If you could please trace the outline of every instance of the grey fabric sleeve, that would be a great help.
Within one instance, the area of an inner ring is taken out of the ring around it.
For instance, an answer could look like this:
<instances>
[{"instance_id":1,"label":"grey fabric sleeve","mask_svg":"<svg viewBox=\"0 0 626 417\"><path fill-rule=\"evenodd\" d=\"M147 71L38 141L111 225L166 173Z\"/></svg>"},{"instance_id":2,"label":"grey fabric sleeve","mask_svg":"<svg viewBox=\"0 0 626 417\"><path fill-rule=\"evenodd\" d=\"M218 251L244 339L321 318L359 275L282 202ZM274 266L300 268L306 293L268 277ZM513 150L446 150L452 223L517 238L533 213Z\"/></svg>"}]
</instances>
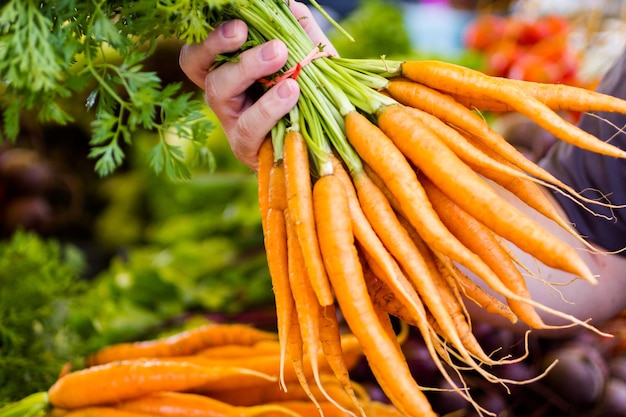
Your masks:
<instances>
[{"instance_id":1,"label":"grey fabric sleeve","mask_svg":"<svg viewBox=\"0 0 626 417\"><path fill-rule=\"evenodd\" d=\"M558 140L551 148L539 164L557 177L577 190L587 190L582 194L591 198L598 198L602 195L592 190L598 190L609 198L610 202L616 205L626 205L626 160L603 156L578 148ZM626 247L626 209L611 210L595 204L587 206L599 213L612 217L612 221L601 217L595 216L560 194L554 194L579 232L589 240L612 252ZM584 130L623 149L626 149L626 133L617 131L626 129L626 115L610 113L597 113L598 118L585 114L580 118L579 126ZM626 99L626 50L606 74L598 87L598 91ZM626 252L620 254L626 256Z\"/></svg>"}]
</instances>

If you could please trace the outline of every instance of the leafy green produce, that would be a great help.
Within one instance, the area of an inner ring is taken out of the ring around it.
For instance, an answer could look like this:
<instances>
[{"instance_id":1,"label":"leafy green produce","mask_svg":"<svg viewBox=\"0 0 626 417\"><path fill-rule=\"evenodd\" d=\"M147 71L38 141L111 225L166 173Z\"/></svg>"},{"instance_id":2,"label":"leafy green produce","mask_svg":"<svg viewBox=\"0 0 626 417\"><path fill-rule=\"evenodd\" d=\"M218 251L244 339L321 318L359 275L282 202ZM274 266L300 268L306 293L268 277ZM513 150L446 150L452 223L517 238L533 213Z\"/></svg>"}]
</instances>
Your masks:
<instances>
[{"instance_id":1,"label":"leafy green produce","mask_svg":"<svg viewBox=\"0 0 626 417\"><path fill-rule=\"evenodd\" d=\"M65 362L72 360L81 345L77 336L66 324L73 297L85 289L79 278L83 263L81 255L74 249L49 240L45 240L31 233L18 232L8 241L0 241L0 404L21 398L30 393L45 389L54 381Z\"/></svg>"},{"instance_id":2,"label":"leafy green produce","mask_svg":"<svg viewBox=\"0 0 626 417\"><path fill-rule=\"evenodd\" d=\"M354 38L354 42L349 39L337 30L330 30L329 38L341 56L348 58L377 58L383 55L390 57L400 57L409 55L413 50L410 38L406 29L403 25L403 14L398 2L381 0L361 0L358 7L339 24ZM388 22L395 22L389 25Z\"/></svg>"},{"instance_id":3,"label":"leafy green produce","mask_svg":"<svg viewBox=\"0 0 626 417\"><path fill-rule=\"evenodd\" d=\"M210 29L203 6L205 2L199 0L167 1L115 1L89 2L73 0L38 1L32 0L8 0L0 8L0 107L3 111L0 139L14 140L20 132L20 116L31 110L41 122L66 124L91 112L91 157L97 160L96 171L105 176L121 165L125 156L125 145L131 144L136 133L145 130L157 132L159 140L150 152L150 162L155 170L177 178L187 178L190 174L179 146L168 143L166 136L170 131L201 147L213 125L204 115L205 103L191 93L181 91L181 83L163 84L155 72L143 70L143 62L154 53L158 39L175 37L184 41L198 41L204 38ZM209 13L217 13L226 1L212 0ZM70 102L83 101L85 105L78 114L70 109Z\"/></svg>"}]
</instances>

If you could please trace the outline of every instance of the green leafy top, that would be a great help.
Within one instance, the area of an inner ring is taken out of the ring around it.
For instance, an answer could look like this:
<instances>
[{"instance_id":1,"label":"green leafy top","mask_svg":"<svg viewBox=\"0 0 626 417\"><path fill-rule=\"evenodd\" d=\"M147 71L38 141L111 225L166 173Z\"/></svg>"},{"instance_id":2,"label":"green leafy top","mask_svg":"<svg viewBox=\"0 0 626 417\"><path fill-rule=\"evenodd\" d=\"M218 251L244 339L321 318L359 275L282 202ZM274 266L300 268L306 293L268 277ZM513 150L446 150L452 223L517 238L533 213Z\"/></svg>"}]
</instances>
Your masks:
<instances>
[{"instance_id":1,"label":"green leafy top","mask_svg":"<svg viewBox=\"0 0 626 417\"><path fill-rule=\"evenodd\" d=\"M78 0L9 0L0 9L0 107L3 111L0 140L14 140L20 132L20 116L26 110L35 110L40 122L69 123L75 118L63 105L63 101L86 92L85 105L93 113L91 157L97 159L96 169L100 175L108 175L121 164L124 157L123 144L131 142L134 133L139 129L156 130L161 139L149 156L155 170L177 178L189 176L188 168L183 162L180 149L165 142L165 133L172 130L181 137L201 144L213 126L204 116L204 103L189 93L182 93L180 84L163 85L155 73L142 70L142 62L154 52L157 39L174 37L186 42L198 42L204 39L210 30L228 15L228 10L243 4L246 0L136 0L132 1Z\"/></svg>"}]
</instances>

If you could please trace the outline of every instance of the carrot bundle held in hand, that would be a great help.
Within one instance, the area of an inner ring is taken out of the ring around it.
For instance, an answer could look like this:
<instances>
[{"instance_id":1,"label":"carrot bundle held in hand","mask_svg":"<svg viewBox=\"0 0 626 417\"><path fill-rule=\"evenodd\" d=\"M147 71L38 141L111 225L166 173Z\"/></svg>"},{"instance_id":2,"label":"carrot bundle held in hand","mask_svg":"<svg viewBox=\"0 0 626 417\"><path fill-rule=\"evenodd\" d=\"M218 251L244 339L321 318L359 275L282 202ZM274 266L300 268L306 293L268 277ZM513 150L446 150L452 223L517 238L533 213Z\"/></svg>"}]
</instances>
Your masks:
<instances>
[{"instance_id":1,"label":"carrot bundle held in hand","mask_svg":"<svg viewBox=\"0 0 626 417\"><path fill-rule=\"evenodd\" d=\"M625 158L626 151L593 137L560 117L555 110L626 112L626 101L573 87L531 84L491 77L474 70L437 61L403 61L346 59L318 53L325 45L313 45L283 3L254 0L250 8L233 11L232 17L242 18L253 29L254 40L283 39L291 56L283 72L297 79L302 91L297 107L281 121L284 128L272 130L271 141L284 168L287 202L280 213L282 233L272 230L265 198L260 199L266 236L282 236L281 251L274 250L279 242L268 239L268 262L275 273L276 304L279 320L279 338L301 357L317 347L335 361L336 377L346 381L337 343L337 317L341 317L358 340L381 387L398 410L407 416L431 415L431 409L419 383L405 369L402 353L385 324L390 314L416 328L423 337L436 364L452 387L482 414L490 413L474 401L463 379L463 369L472 370L491 382L505 384L526 382L499 379L486 367L517 361L523 358L495 359L483 351L475 337L465 303L472 303L490 313L536 330L577 325L602 334L584 318L575 317L534 300L524 280L540 264L592 285L600 280L583 260L580 250L600 252L575 231L543 193L543 189L565 195L593 213L595 204L619 209L609 201L587 198L525 157L487 124L484 118L462 103L481 103L499 110L520 112L562 140L609 157ZM300 379L315 404L327 401L316 372ZM578 240L582 249L571 246L534 219L543 217ZM271 194L266 168L259 171L259 192L264 196ZM534 265L523 265L510 245L532 257ZM509 194L526 203L528 211L509 201ZM289 267L302 271L298 277L287 278ZM315 327L331 324L332 336ZM535 279L550 281L534 271ZM283 360L290 355L288 347L282 353Z\"/></svg>"},{"instance_id":2,"label":"carrot bundle held in hand","mask_svg":"<svg viewBox=\"0 0 626 417\"><path fill-rule=\"evenodd\" d=\"M368 414L368 407L358 402L348 375L355 353L364 354L382 389L399 412L408 417L435 416L418 380L412 376L388 323L391 315L415 327L423 337L433 359L454 391L473 404L480 415L490 412L475 402L463 379L463 370L472 370L489 381L505 385L523 381L503 380L490 373L490 367L520 358L492 359L473 338L466 302L532 328L550 329L551 318L601 333L585 317L579 318L536 301L523 281L525 273L540 266L560 271L591 286L600 280L583 260L580 251L600 251L576 232L540 194L542 187L565 195L593 212L596 203L618 210L609 200L591 200L526 158L491 128L482 116L463 104L480 103L484 108L519 112L567 143L614 158L626 158L626 152L583 131L557 115L556 110L626 112L626 101L568 86L538 85L493 77L459 66L437 61L401 61L335 58L323 53L324 45L313 44L285 1L249 0L244 7L234 1L209 2L205 12L210 29L229 19L242 19L249 27L250 46L272 39L281 39L290 51L286 66L277 76L292 76L300 85L301 94L297 107L274 128L259 152L259 204L277 312L277 345L272 355L272 383L284 390L296 380L317 413L332 408L349 415ZM206 375L209 361L197 354L212 337L191 333L159 341L111 347L88 357L89 365L124 366L130 358L169 357L168 367L185 366ZM70 373L51 390L49 399L63 407L88 406L89 396L70 396L67 387L76 376ZM578 238L583 249L573 248L526 213L531 212ZM332 394L321 374L334 377L351 401L330 401ZM249 345L275 339L276 335L242 329ZM206 393L220 391L220 384L195 382L183 389ZM490 180L528 205L528 212L517 209ZM509 244L533 258L533 265L523 265ZM121 401L127 397L116 388L106 394L109 401ZM127 380L138 379L144 368L137 364ZM350 338L341 335L339 317L344 318ZM161 380L159 390L175 391ZM184 361L194 356L193 366ZM470 226L477 236L467 233Z\"/></svg>"}]
</instances>

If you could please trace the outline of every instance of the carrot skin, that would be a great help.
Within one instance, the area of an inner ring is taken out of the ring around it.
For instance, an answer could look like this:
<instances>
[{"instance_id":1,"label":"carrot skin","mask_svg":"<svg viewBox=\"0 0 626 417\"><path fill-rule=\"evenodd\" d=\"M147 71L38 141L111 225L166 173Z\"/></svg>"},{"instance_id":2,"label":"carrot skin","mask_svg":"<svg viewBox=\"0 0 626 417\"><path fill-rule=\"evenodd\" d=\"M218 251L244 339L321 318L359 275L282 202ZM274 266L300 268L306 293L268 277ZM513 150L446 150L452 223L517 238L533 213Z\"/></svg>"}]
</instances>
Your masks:
<instances>
[{"instance_id":1,"label":"carrot skin","mask_svg":"<svg viewBox=\"0 0 626 417\"><path fill-rule=\"evenodd\" d=\"M297 227L297 232L303 252L306 267L320 305L325 306L332 304L334 300L326 272L324 268L320 253L319 244L313 218L312 195L312 187L308 155L305 140L301 133L291 129L286 135L284 153L288 209L292 216Z\"/></svg>"},{"instance_id":2,"label":"carrot skin","mask_svg":"<svg viewBox=\"0 0 626 417\"><path fill-rule=\"evenodd\" d=\"M241 324L210 324L176 334L165 338L129 343L123 343L110 345L87 357L86 362L90 366L108 363L114 361L142 358L148 358L167 357L192 354L206 347L229 344L239 344L250 345L262 340L273 340L277 337L275 333L260 330L250 326Z\"/></svg>"},{"instance_id":3,"label":"carrot skin","mask_svg":"<svg viewBox=\"0 0 626 417\"><path fill-rule=\"evenodd\" d=\"M268 211L265 228L263 229L266 252L276 307L277 319L277 329L280 353L279 375L280 383L284 385L284 373L287 349L287 336L291 326L292 312L295 307L289 282L287 236L287 228L284 214L287 206L284 167L283 161L277 161L271 168L269 174L269 183Z\"/></svg>"},{"instance_id":4,"label":"carrot skin","mask_svg":"<svg viewBox=\"0 0 626 417\"><path fill-rule=\"evenodd\" d=\"M385 364L381 375L389 392L402 404L402 408L410 411L412 416L429 417L436 417L428 401L414 380L403 357L398 354L396 347L378 320L377 314L369 298L358 253L354 244L347 198L342 183L332 175L326 175L317 180L314 186L313 195L315 217L320 237L321 248L327 269L340 306L345 317L352 330L363 346L364 352L370 363Z\"/></svg>"},{"instance_id":5,"label":"carrot skin","mask_svg":"<svg viewBox=\"0 0 626 417\"><path fill-rule=\"evenodd\" d=\"M556 137L584 149L610 156L620 158L626 158L626 151L605 142L564 120L547 106L529 94L525 90L506 80L495 77L491 77L481 72L457 65L438 61L420 61L406 62L402 65L401 74L410 79L441 90L468 95L479 94L499 99L512 107L518 112L525 115Z\"/></svg>"},{"instance_id":6,"label":"carrot skin","mask_svg":"<svg viewBox=\"0 0 626 417\"><path fill-rule=\"evenodd\" d=\"M409 159L445 193L449 198L504 238L509 240L547 265L572 273L592 283L596 282L595 277L573 248L556 238L497 194L494 189L490 186L438 139L436 135L417 120L413 118L400 106L389 106L379 113L378 120L380 126Z\"/></svg>"},{"instance_id":7,"label":"carrot skin","mask_svg":"<svg viewBox=\"0 0 626 417\"><path fill-rule=\"evenodd\" d=\"M107 404L138 397L159 391L183 391L205 385L217 385L228 376L247 374L261 375L241 368L218 366L201 366L190 363L171 360L131 360L115 362L95 366L67 374L56 381L48 391L49 400L52 405L59 408L72 409L89 406Z\"/></svg>"},{"instance_id":8,"label":"carrot skin","mask_svg":"<svg viewBox=\"0 0 626 417\"><path fill-rule=\"evenodd\" d=\"M286 407L268 404L253 406L234 406L207 396L191 393L185 393L164 391L116 404L118 409L141 413L145 413L149 415L164 417L250 417L260 415L264 416L270 413L283 416L290 415L294 417L300 416Z\"/></svg>"},{"instance_id":9,"label":"carrot skin","mask_svg":"<svg viewBox=\"0 0 626 417\"><path fill-rule=\"evenodd\" d=\"M274 162L274 153L271 138L266 138L262 144L259 150L257 177L257 190L259 206L262 222L262 227L266 227L265 223L269 206L270 173L272 167Z\"/></svg>"},{"instance_id":10,"label":"carrot skin","mask_svg":"<svg viewBox=\"0 0 626 417\"><path fill-rule=\"evenodd\" d=\"M151 416L151 414L136 412L127 410L123 410L110 406L107 407L103 406L95 406L91 407L86 407L68 411L62 417L147 417Z\"/></svg>"}]
</instances>

